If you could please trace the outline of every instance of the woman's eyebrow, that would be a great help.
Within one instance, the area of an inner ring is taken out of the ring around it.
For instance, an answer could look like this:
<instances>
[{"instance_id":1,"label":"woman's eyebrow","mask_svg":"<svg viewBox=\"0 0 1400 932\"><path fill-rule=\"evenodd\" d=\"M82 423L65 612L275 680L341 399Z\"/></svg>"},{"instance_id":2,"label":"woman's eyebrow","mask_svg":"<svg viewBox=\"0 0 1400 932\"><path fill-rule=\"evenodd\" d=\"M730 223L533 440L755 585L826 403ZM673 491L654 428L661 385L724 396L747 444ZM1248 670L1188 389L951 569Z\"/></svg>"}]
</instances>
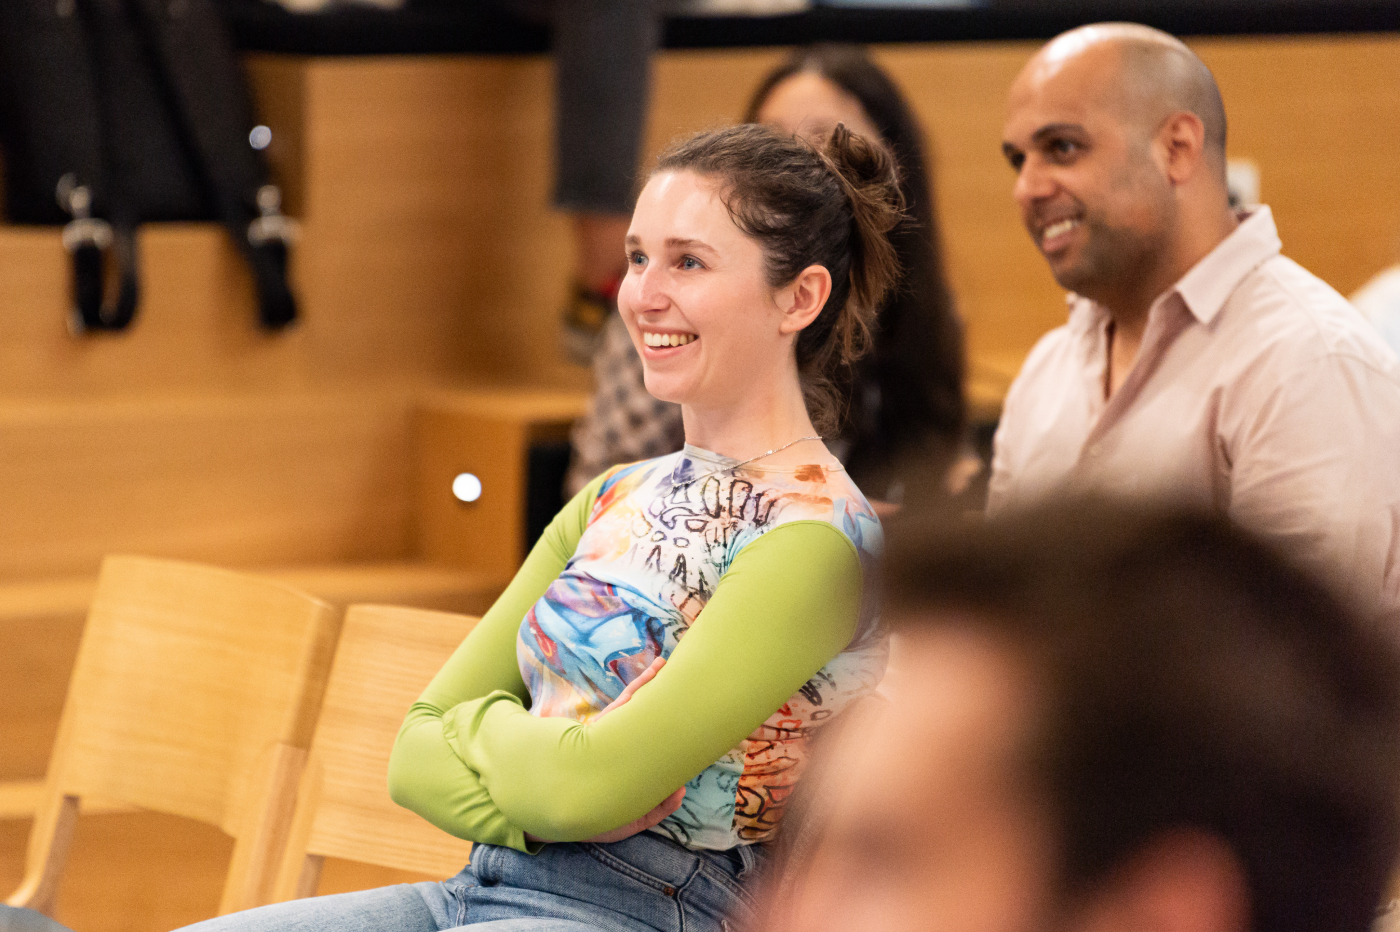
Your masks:
<instances>
[{"instance_id":1,"label":"woman's eyebrow","mask_svg":"<svg viewBox=\"0 0 1400 932\"><path fill-rule=\"evenodd\" d=\"M690 238L685 238L671 237L666 239L666 246L680 249L701 250L714 252L713 248L701 240Z\"/></svg>"}]
</instances>

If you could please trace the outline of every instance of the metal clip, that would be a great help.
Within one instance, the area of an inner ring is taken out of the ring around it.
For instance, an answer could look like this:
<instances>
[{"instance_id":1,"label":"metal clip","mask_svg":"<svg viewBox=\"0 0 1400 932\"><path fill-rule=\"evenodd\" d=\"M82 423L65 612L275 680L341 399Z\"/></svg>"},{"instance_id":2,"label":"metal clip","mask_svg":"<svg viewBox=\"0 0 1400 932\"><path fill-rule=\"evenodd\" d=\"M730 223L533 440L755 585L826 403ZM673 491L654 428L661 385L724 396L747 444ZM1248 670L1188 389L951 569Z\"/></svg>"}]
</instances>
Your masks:
<instances>
[{"instance_id":1,"label":"metal clip","mask_svg":"<svg viewBox=\"0 0 1400 932\"><path fill-rule=\"evenodd\" d=\"M262 215L249 224L247 235L249 242L255 247L259 247L276 240L290 247L299 238L300 227L297 221L282 214L280 210L281 198L280 190L274 185L265 185L259 189L256 196L257 204Z\"/></svg>"},{"instance_id":2,"label":"metal clip","mask_svg":"<svg viewBox=\"0 0 1400 932\"><path fill-rule=\"evenodd\" d=\"M69 173L61 177L56 187L56 195L59 205L74 218L62 229L62 243L70 253L85 245L92 245L103 251L111 244L113 237L112 227L106 221L91 217L92 193L87 186L78 184L76 175Z\"/></svg>"}]
</instances>

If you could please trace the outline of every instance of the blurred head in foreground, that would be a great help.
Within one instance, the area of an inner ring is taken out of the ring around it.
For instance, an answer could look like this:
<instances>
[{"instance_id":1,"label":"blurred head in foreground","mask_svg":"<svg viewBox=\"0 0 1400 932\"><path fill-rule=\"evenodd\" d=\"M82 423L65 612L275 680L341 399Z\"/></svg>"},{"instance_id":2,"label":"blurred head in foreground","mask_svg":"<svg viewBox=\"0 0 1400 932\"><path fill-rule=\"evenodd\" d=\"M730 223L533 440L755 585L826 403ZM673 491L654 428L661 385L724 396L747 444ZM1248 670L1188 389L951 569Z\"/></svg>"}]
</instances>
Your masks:
<instances>
[{"instance_id":1,"label":"blurred head in foreground","mask_svg":"<svg viewBox=\"0 0 1400 932\"><path fill-rule=\"evenodd\" d=\"M1272 552L1214 518L1080 500L1019 512L947 540L947 522L913 515L891 530L885 604L901 641L889 702L840 732L810 787L809 810L822 820L769 895L767 930L1026 932L1033 930L1196 932L1358 932L1369 927L1396 854L1400 779L1400 663L1390 642L1357 624L1329 591L1280 562Z\"/></svg>"}]
</instances>

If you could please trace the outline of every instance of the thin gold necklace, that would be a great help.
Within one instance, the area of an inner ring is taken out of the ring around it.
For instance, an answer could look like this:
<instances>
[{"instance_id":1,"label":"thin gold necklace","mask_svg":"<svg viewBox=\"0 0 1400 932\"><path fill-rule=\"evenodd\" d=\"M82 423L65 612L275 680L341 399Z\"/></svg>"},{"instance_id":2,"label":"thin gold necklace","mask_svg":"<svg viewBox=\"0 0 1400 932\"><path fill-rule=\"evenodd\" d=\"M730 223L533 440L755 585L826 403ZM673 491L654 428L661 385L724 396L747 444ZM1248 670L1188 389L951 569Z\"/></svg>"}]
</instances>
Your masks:
<instances>
[{"instance_id":1,"label":"thin gold necklace","mask_svg":"<svg viewBox=\"0 0 1400 932\"><path fill-rule=\"evenodd\" d=\"M735 470L763 458L780 452L798 443L811 440L822 441L822 437L817 435L798 438L786 444L737 463L719 468L692 478L683 480L673 480L668 491L673 491L678 487L688 485L727 471Z\"/></svg>"}]
</instances>

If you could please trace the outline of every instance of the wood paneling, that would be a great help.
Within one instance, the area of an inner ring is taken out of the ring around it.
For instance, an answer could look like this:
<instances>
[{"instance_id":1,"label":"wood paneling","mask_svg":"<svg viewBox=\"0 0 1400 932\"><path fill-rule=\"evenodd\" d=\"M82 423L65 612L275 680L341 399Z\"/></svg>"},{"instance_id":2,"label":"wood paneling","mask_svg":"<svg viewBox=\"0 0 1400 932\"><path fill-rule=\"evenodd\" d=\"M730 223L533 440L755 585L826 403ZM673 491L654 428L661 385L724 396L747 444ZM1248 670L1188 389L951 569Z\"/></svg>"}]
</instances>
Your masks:
<instances>
[{"instance_id":1,"label":"wood paneling","mask_svg":"<svg viewBox=\"0 0 1400 932\"><path fill-rule=\"evenodd\" d=\"M68 868L74 882L67 884L60 895L56 919L79 932L169 932L214 914L232 850L232 840L212 826L159 813L139 812L85 817L79 823ZM325 895L435 878L356 862L327 858L318 892ZM0 820L0 889L11 890L20 879L28 820Z\"/></svg>"},{"instance_id":2,"label":"wood paneling","mask_svg":"<svg viewBox=\"0 0 1400 932\"><path fill-rule=\"evenodd\" d=\"M479 391L436 394L423 400L414 416L414 435L418 458L415 465L415 510L419 552L430 561L510 575L523 559L526 533L524 511L527 451L533 442L564 437L571 422L583 412L587 398L580 393ZM483 484L480 498L470 503L456 500L451 491L454 477L463 472L475 474Z\"/></svg>"},{"instance_id":3,"label":"wood paneling","mask_svg":"<svg viewBox=\"0 0 1400 932\"><path fill-rule=\"evenodd\" d=\"M82 932L165 932L215 915L234 842L215 827L177 817L147 812L96 815L80 819L72 846L67 879L60 892L55 919ZM20 878L29 820L0 821L0 889L12 890Z\"/></svg>"},{"instance_id":4,"label":"wood paneling","mask_svg":"<svg viewBox=\"0 0 1400 932\"><path fill-rule=\"evenodd\" d=\"M94 571L104 553L128 551L246 565L400 558L409 553L407 399L375 396L259 396L90 403L0 404L0 486L12 491L0 529L0 580Z\"/></svg>"},{"instance_id":5,"label":"wood paneling","mask_svg":"<svg viewBox=\"0 0 1400 932\"><path fill-rule=\"evenodd\" d=\"M1198 40L1191 43L1217 76L1227 106L1230 156L1254 159L1260 166L1262 201L1273 207L1285 253L1347 295L1382 268L1400 260L1400 186L1395 179L1395 155L1400 146L1400 36L1339 36L1245 40Z\"/></svg>"},{"instance_id":6,"label":"wood paneling","mask_svg":"<svg viewBox=\"0 0 1400 932\"><path fill-rule=\"evenodd\" d=\"M394 371L409 361L418 376L459 377L582 387L587 373L562 361L558 351L558 312L570 273L565 218L549 209L551 166L551 65L544 57L295 59L256 55L250 64L270 119L301 119L276 161L305 226L297 261L301 294L310 314L327 319L346 348L374 348L383 362L362 354L344 360L360 369ZM301 95L294 107L282 98Z\"/></svg>"}]
</instances>

